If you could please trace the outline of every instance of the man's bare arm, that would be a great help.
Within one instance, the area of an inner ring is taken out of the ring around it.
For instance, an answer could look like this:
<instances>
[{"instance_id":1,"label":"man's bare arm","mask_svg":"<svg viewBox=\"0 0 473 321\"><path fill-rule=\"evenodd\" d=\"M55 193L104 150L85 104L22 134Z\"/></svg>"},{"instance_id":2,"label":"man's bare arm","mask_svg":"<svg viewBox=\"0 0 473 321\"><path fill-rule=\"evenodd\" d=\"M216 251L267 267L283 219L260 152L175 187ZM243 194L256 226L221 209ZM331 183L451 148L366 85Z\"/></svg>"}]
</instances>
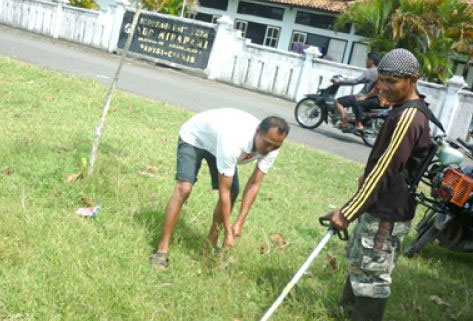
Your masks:
<instances>
[{"instance_id":1,"label":"man's bare arm","mask_svg":"<svg viewBox=\"0 0 473 321\"><path fill-rule=\"evenodd\" d=\"M256 198L258 193L265 174L256 166L245 187L242 200L242 204L240 210L239 215L232 227L235 238L241 236L242 232L242 228L248 214Z\"/></svg>"},{"instance_id":2,"label":"man's bare arm","mask_svg":"<svg viewBox=\"0 0 473 321\"><path fill-rule=\"evenodd\" d=\"M224 229L225 234L223 246L226 247L232 247L234 242L233 234L231 226L230 218L232 205L231 204L231 188L233 180L233 177L228 177L220 174L218 175L219 185L219 200L221 217Z\"/></svg>"}]
</instances>

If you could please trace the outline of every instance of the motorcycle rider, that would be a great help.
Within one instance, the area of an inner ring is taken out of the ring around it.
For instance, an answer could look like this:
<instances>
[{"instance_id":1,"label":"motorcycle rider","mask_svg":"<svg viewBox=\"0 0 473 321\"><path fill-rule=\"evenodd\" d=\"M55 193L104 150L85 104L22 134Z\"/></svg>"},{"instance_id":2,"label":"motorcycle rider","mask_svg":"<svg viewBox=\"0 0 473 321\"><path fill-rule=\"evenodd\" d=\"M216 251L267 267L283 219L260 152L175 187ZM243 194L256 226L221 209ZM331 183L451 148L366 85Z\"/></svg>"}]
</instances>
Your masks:
<instances>
[{"instance_id":1,"label":"motorcycle rider","mask_svg":"<svg viewBox=\"0 0 473 321\"><path fill-rule=\"evenodd\" d=\"M366 65L367 70L365 70L361 76L352 79L332 80L333 84L346 85L351 85L364 84L363 88L355 95L344 96L337 99L335 103L341 119L342 123L338 128L348 133L363 129L363 126L361 122L361 116L357 116L355 124L355 128L349 128L347 119L345 117L344 108L352 107L357 115L360 109L356 110L354 108L362 108L369 109L378 107L379 105L378 97L375 95L368 96L367 94L372 92L372 91L375 86L378 76L377 66L381 57L379 53L371 52L367 54ZM364 106L355 106L358 104L362 104Z\"/></svg>"},{"instance_id":2,"label":"motorcycle rider","mask_svg":"<svg viewBox=\"0 0 473 321\"><path fill-rule=\"evenodd\" d=\"M430 136L429 121L433 116L416 89L419 65L418 61L414 55L405 49L394 49L385 55L378 64L379 80L379 87L384 97L394 105L389 113L372 149L363 174L359 179L359 188L350 200L341 208L327 214L331 219L331 225L340 230L346 229L351 222L358 219L348 246L348 276L337 312L351 312L354 321L382 321L387 300L390 294L391 275L398 257L403 236L408 233L416 206L415 198L409 192L408 182L416 173L427 154L432 142Z\"/></svg>"}]
</instances>

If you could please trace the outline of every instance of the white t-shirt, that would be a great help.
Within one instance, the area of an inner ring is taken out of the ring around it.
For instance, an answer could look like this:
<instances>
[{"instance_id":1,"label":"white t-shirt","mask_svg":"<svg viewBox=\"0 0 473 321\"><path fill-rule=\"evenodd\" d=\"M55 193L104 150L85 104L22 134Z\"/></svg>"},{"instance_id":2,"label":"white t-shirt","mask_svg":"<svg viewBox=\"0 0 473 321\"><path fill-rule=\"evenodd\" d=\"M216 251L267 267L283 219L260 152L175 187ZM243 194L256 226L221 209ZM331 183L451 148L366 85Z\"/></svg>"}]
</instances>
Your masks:
<instances>
[{"instance_id":1,"label":"white t-shirt","mask_svg":"<svg viewBox=\"0 0 473 321\"><path fill-rule=\"evenodd\" d=\"M253 147L255 134L260 121L253 116L240 110L229 108L221 108L207 111L197 114L187 121L181 128L179 134L180 138L185 142L196 147L206 150L216 157L217 168L220 173L225 176L232 177L235 171L236 165L256 161L258 162L258 168L265 173L269 170L278 154L278 150L273 151L264 156L260 155L256 151L252 151Z\"/></svg>"}]
</instances>

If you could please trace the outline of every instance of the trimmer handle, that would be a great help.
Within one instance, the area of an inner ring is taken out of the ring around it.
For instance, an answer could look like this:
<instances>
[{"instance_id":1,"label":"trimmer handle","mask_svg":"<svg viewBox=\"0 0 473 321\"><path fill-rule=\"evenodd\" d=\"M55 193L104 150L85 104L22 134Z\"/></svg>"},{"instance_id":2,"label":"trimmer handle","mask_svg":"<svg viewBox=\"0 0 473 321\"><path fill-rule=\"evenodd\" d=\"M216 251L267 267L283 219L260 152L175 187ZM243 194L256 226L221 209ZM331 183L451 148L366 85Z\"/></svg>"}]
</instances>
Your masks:
<instances>
[{"instance_id":1,"label":"trimmer handle","mask_svg":"<svg viewBox=\"0 0 473 321\"><path fill-rule=\"evenodd\" d=\"M349 238L348 232L346 229L342 230L341 231L334 228L330 223L330 218L325 216L321 216L323 217L319 217L319 221L322 226L327 227L330 229L333 229L337 234L340 240L345 241L347 241Z\"/></svg>"}]
</instances>

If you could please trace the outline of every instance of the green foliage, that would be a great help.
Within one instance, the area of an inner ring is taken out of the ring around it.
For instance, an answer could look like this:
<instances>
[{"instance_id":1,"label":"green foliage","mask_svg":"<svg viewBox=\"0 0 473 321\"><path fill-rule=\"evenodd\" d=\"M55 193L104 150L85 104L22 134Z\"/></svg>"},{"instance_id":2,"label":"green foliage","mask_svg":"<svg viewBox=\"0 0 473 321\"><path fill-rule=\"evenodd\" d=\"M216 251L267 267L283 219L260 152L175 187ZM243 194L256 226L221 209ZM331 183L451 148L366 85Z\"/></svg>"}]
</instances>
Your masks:
<instances>
[{"instance_id":1,"label":"green foliage","mask_svg":"<svg viewBox=\"0 0 473 321\"><path fill-rule=\"evenodd\" d=\"M70 183L65 180L72 174L80 172L87 166L83 155L89 155L96 123L101 113L107 89L99 83L45 70L0 57L0 112L2 116L0 137L0 320L34 321L85 321L132 320L161 321L200 320L207 321L258 320L284 287L326 232L317 222L317 217L344 203L353 193L363 165L289 142L285 143L274 165L266 176L261 190L246 223L243 236L237 240L235 248L221 256L202 250L218 195L210 187L207 165L203 165L191 197L185 204L171 243L171 268L163 273L150 269L149 260L160 231L166 203L174 187L175 155L179 126L193 114L183 109L116 91L102 138L95 175ZM400 256L385 320L471 321L473 289L473 255L453 253L430 244L421 256L410 260ZM327 310L337 303L346 277L347 267L343 243L334 237L270 320L278 321L335 320L327 315ZM102 206L96 219L79 218L74 212L87 200ZM243 165L238 168L242 185L253 171L253 165ZM283 249L271 239L277 232L290 244ZM439 306L429 298L434 295L448 301L453 307Z\"/></svg>"},{"instance_id":2,"label":"green foliage","mask_svg":"<svg viewBox=\"0 0 473 321\"><path fill-rule=\"evenodd\" d=\"M95 0L69 0L70 4L75 7L89 9L99 9L99 7Z\"/></svg>"},{"instance_id":3,"label":"green foliage","mask_svg":"<svg viewBox=\"0 0 473 321\"><path fill-rule=\"evenodd\" d=\"M182 8L184 4L184 0L142 0L143 6L149 10L153 10L162 13L178 16L181 14ZM185 13L192 11L196 11L198 4L198 0L185 0L185 7L184 9Z\"/></svg>"},{"instance_id":4,"label":"green foliage","mask_svg":"<svg viewBox=\"0 0 473 321\"><path fill-rule=\"evenodd\" d=\"M427 80L445 83L452 74L452 56L465 54L469 56L473 55L473 8L464 1L460 0L369 0L354 3L347 11L338 18L336 27L349 22L353 23L358 31L366 37L372 49L385 53L394 48L401 47L410 50L418 57L421 64L421 76Z\"/></svg>"}]
</instances>

